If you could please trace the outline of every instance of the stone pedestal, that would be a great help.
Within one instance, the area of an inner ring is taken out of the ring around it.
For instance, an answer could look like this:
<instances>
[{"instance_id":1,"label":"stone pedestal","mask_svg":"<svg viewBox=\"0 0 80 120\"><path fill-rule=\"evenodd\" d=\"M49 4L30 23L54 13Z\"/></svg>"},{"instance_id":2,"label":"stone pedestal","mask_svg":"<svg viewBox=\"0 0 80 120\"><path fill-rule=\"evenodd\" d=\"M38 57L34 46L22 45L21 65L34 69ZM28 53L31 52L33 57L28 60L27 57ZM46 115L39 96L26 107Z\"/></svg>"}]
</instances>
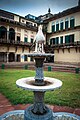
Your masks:
<instances>
[{"instance_id":1,"label":"stone pedestal","mask_svg":"<svg viewBox=\"0 0 80 120\"><path fill-rule=\"evenodd\" d=\"M36 70L35 68L36 72L35 79L35 84L41 86L39 85L44 85L44 80L43 67L43 63L45 58L43 57L44 58L39 57L35 57L35 64Z\"/></svg>"},{"instance_id":2,"label":"stone pedestal","mask_svg":"<svg viewBox=\"0 0 80 120\"><path fill-rule=\"evenodd\" d=\"M53 113L50 109L46 107L47 108L47 112L46 113L41 115L42 114L34 114L32 111L33 106L28 107L25 111L24 116L24 120L53 120Z\"/></svg>"}]
</instances>

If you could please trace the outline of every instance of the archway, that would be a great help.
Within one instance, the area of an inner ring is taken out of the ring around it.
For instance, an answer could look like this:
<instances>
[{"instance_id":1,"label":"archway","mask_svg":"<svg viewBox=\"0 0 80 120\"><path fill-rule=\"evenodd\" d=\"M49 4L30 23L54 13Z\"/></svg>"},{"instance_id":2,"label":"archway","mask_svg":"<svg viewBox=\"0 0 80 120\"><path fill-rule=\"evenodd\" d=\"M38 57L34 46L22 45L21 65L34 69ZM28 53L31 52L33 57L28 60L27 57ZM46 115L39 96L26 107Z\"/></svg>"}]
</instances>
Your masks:
<instances>
[{"instance_id":1,"label":"archway","mask_svg":"<svg viewBox=\"0 0 80 120\"><path fill-rule=\"evenodd\" d=\"M9 53L9 62L14 62L15 60L15 54L13 53Z\"/></svg>"},{"instance_id":2,"label":"archway","mask_svg":"<svg viewBox=\"0 0 80 120\"><path fill-rule=\"evenodd\" d=\"M10 28L9 31L9 39L12 44L15 40L15 30L12 28Z\"/></svg>"},{"instance_id":3,"label":"archway","mask_svg":"<svg viewBox=\"0 0 80 120\"><path fill-rule=\"evenodd\" d=\"M7 53L3 52L0 52L0 62L7 62Z\"/></svg>"},{"instance_id":4,"label":"archway","mask_svg":"<svg viewBox=\"0 0 80 120\"><path fill-rule=\"evenodd\" d=\"M7 41L7 29L3 26L1 26L0 29L0 39L6 39Z\"/></svg>"}]
</instances>

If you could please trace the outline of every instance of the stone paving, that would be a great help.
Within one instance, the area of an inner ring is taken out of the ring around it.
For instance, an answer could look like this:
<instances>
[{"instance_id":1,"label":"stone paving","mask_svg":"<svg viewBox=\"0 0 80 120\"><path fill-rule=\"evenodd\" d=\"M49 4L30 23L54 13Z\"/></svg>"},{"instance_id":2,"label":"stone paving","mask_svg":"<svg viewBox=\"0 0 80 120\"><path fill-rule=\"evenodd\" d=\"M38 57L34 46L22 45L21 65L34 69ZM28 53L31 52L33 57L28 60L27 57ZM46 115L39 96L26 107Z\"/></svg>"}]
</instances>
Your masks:
<instances>
[{"instance_id":1,"label":"stone paving","mask_svg":"<svg viewBox=\"0 0 80 120\"><path fill-rule=\"evenodd\" d=\"M22 105L24 104L12 105L6 97L0 93L0 115L5 114L3 113L8 112L14 110L23 110L27 108L30 104ZM75 109L70 107L62 106L52 105L48 105L48 107L49 107L55 112L66 112L73 113L80 116L80 108L75 108Z\"/></svg>"}]
</instances>

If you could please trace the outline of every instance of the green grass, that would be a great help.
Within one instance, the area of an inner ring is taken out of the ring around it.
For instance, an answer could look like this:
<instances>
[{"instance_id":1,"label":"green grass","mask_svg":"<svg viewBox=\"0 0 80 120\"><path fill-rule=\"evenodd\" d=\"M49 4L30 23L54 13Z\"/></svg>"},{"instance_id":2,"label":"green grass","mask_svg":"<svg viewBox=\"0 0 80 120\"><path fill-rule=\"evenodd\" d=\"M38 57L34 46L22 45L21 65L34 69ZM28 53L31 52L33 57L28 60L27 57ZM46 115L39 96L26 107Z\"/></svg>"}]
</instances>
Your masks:
<instances>
[{"instance_id":1,"label":"green grass","mask_svg":"<svg viewBox=\"0 0 80 120\"><path fill-rule=\"evenodd\" d=\"M62 87L60 89L56 89L55 91L46 92L45 95L45 102L48 104L54 104L64 106L62 105L72 107L77 108L75 107L80 107L80 74L67 73L61 72L46 72L48 71L44 72L44 75L48 77L53 77L61 80L63 83ZM13 104L18 104L22 103L23 104L29 103L33 103L33 92L25 90L20 89L22 88L17 88L16 84L16 80L20 78L26 77L35 76L35 71L27 70L0 70L0 92L6 96L11 102Z\"/></svg>"}]
</instances>

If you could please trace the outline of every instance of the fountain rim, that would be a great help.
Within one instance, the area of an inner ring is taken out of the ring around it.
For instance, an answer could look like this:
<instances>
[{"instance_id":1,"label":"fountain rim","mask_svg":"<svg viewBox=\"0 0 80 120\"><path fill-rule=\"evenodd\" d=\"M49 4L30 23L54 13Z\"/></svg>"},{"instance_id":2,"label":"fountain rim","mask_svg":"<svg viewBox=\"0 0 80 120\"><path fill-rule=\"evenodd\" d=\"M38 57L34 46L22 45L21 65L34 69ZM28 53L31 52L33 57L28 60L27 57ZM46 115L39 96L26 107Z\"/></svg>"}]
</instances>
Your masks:
<instances>
[{"instance_id":1,"label":"fountain rim","mask_svg":"<svg viewBox=\"0 0 80 120\"><path fill-rule=\"evenodd\" d=\"M48 91L52 91L61 87L62 85L62 81L58 79L49 77L44 77L44 81L48 80L46 81L51 82L51 85L48 85L44 86L46 85L41 86L31 85L26 82L28 82L32 80L35 81L35 78L33 77L28 77L26 78L22 78L17 80L16 83L17 86L24 89L24 90L37 91L43 92Z\"/></svg>"},{"instance_id":2,"label":"fountain rim","mask_svg":"<svg viewBox=\"0 0 80 120\"><path fill-rule=\"evenodd\" d=\"M42 57L40 58L45 57L49 57L54 56L54 54L48 53L40 53L35 52L31 53L27 53L26 55L29 57Z\"/></svg>"}]
</instances>

